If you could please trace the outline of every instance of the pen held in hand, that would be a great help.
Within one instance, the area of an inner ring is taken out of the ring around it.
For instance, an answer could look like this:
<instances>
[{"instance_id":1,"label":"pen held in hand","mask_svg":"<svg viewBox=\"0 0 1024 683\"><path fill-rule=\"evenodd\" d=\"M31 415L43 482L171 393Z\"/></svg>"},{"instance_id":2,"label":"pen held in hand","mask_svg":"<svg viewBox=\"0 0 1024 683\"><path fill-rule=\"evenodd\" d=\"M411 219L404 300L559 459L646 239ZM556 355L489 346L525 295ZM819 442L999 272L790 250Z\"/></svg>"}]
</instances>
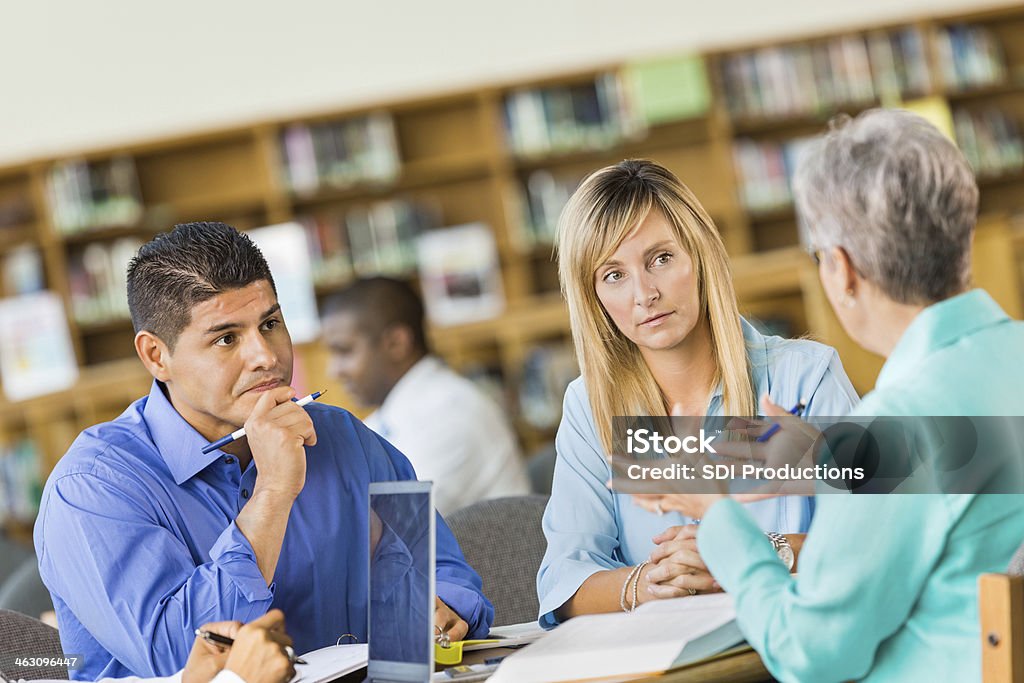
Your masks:
<instances>
[{"instance_id":1,"label":"pen held in hand","mask_svg":"<svg viewBox=\"0 0 1024 683\"><path fill-rule=\"evenodd\" d=\"M210 643L226 647L231 647L234 643L234 639L203 629L195 629L195 635L202 638ZM294 649L290 646L285 646L285 651L290 660L295 664L304 665L308 663L304 660L295 656Z\"/></svg>"},{"instance_id":2,"label":"pen held in hand","mask_svg":"<svg viewBox=\"0 0 1024 683\"><path fill-rule=\"evenodd\" d=\"M243 427L203 447L201 453L207 454L245 436L245 429ZM292 399L298 406L302 407L316 400L324 394L326 390L318 391L299 399Z\"/></svg>"},{"instance_id":3,"label":"pen held in hand","mask_svg":"<svg viewBox=\"0 0 1024 683\"><path fill-rule=\"evenodd\" d=\"M780 423L776 422L771 427L754 441L761 443L768 441L771 437L781 429ZM787 412L791 415L799 415L806 406L805 401L801 400Z\"/></svg>"}]
</instances>

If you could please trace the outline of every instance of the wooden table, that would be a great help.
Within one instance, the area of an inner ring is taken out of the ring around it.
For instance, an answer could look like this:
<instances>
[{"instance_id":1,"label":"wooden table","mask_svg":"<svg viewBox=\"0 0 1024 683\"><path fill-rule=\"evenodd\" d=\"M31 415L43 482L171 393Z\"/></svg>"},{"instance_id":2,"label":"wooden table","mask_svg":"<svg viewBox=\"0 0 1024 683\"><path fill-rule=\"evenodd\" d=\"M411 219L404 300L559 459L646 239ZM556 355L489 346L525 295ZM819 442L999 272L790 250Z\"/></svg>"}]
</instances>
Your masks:
<instances>
[{"instance_id":1,"label":"wooden table","mask_svg":"<svg viewBox=\"0 0 1024 683\"><path fill-rule=\"evenodd\" d=\"M774 681L762 662L758 654L748 647L744 646L723 653L704 662L684 667L657 675L617 679L634 683L761 683ZM486 658L510 654L516 650L506 648L481 651L466 652L463 664L481 663Z\"/></svg>"},{"instance_id":2,"label":"wooden table","mask_svg":"<svg viewBox=\"0 0 1024 683\"><path fill-rule=\"evenodd\" d=\"M737 648L706 661L653 676L617 679L634 683L756 683L770 682L774 680L767 671L756 652L748 648ZM514 649L505 648L465 653L463 664L482 663L484 659L512 653ZM367 671L363 669L340 679L335 683L362 683Z\"/></svg>"}]
</instances>

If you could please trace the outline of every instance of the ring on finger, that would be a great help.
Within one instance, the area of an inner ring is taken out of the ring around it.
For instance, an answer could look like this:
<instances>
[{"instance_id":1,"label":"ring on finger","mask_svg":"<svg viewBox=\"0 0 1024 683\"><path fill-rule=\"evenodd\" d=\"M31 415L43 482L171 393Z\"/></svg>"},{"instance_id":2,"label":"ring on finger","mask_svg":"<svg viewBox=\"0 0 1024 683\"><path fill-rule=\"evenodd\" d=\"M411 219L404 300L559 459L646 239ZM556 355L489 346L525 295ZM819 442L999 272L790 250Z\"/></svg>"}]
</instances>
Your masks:
<instances>
[{"instance_id":1,"label":"ring on finger","mask_svg":"<svg viewBox=\"0 0 1024 683\"><path fill-rule=\"evenodd\" d=\"M696 595L697 594L697 590L691 587L688 587L687 590L688 592L691 597Z\"/></svg>"}]
</instances>

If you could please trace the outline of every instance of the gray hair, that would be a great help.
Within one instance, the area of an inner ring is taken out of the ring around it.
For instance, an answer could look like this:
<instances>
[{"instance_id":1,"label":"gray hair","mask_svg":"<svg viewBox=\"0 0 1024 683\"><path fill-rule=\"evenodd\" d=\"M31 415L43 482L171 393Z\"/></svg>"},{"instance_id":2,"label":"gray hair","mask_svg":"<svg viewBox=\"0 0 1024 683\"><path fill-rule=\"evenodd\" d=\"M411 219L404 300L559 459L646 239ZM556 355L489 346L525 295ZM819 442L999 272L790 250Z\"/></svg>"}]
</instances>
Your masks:
<instances>
[{"instance_id":1,"label":"gray hair","mask_svg":"<svg viewBox=\"0 0 1024 683\"><path fill-rule=\"evenodd\" d=\"M797 210L817 250L843 246L860 275L880 287L887 296L900 303L928 304L951 297L969 287L971 241L977 216L979 191L972 170L957 146L926 120L907 111L874 109L833 123L830 131L810 145L803 155L793 180Z\"/></svg>"}]
</instances>

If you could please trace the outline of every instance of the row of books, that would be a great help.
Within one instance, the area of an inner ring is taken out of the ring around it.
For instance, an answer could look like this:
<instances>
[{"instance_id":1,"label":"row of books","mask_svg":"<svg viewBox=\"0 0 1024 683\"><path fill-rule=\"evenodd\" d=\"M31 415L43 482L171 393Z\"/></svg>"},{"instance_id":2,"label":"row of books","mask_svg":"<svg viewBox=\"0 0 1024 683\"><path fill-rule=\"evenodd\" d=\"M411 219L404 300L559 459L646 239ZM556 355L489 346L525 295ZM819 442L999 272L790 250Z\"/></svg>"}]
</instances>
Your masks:
<instances>
[{"instance_id":1,"label":"row of books","mask_svg":"<svg viewBox=\"0 0 1024 683\"><path fill-rule=\"evenodd\" d=\"M300 223L305 230L314 284L326 287L341 285L352 277L383 275L398 277L419 277L428 317L436 324L447 325L492 318L505 308L496 242L492 229L481 223L441 228L441 213L436 207L407 200L389 200L351 209L343 214L327 214L305 217Z\"/></svg>"},{"instance_id":2,"label":"row of books","mask_svg":"<svg viewBox=\"0 0 1024 683\"><path fill-rule=\"evenodd\" d=\"M0 519L5 520L30 521L34 519L38 510L42 489L40 470L40 453L34 441L28 438L22 438L8 444L0 445Z\"/></svg>"},{"instance_id":3,"label":"row of books","mask_svg":"<svg viewBox=\"0 0 1024 683\"><path fill-rule=\"evenodd\" d=\"M756 140L745 138L736 141L733 148L734 163L740 200L746 210L752 213L766 212L790 206L793 202L791 180L801 153L812 138L801 138L784 143Z\"/></svg>"},{"instance_id":4,"label":"row of books","mask_svg":"<svg viewBox=\"0 0 1024 683\"><path fill-rule=\"evenodd\" d=\"M958 109L953 114L954 129L957 141L976 174L983 177L999 176L1004 174L1018 172L1024 168L1024 139L1016 122L999 108L988 108L980 111L970 111L966 109Z\"/></svg>"},{"instance_id":5,"label":"row of books","mask_svg":"<svg viewBox=\"0 0 1024 683\"><path fill-rule=\"evenodd\" d=\"M393 120L390 114L382 111L354 118L310 124L296 123L285 127L280 136L280 141L286 182L289 188L298 195L310 195L324 188L344 188L367 182L389 182L397 178L400 170L400 158Z\"/></svg>"},{"instance_id":6,"label":"row of books","mask_svg":"<svg viewBox=\"0 0 1024 683\"><path fill-rule=\"evenodd\" d=\"M127 318L129 314L126 289L127 265L143 243L135 238L122 238L111 242L92 242L79 251L69 255L68 276L73 317L81 324L91 324Z\"/></svg>"},{"instance_id":7,"label":"row of books","mask_svg":"<svg viewBox=\"0 0 1024 683\"><path fill-rule=\"evenodd\" d=\"M1000 43L992 33L983 27L966 25L957 25L943 28L936 37L936 48L942 81L949 90L961 90L997 84L1005 81L1007 72L1004 55Z\"/></svg>"},{"instance_id":8,"label":"row of books","mask_svg":"<svg viewBox=\"0 0 1024 683\"><path fill-rule=\"evenodd\" d=\"M524 247L553 244L556 236L557 222L562 210L583 178L575 174L555 174L545 168L531 173L520 188L521 237Z\"/></svg>"},{"instance_id":9,"label":"row of books","mask_svg":"<svg viewBox=\"0 0 1024 683\"><path fill-rule=\"evenodd\" d=\"M943 99L931 98L930 104L940 105L941 111L932 113L936 123L954 137L976 174L982 177L998 176L1021 171L1024 167L1024 138L1016 121L1004 111L993 107L980 110L957 108L951 112ZM801 155L812 138L799 138L785 142L765 141L743 138L734 142L733 153L739 195L742 205L752 213L767 212L791 206L793 200L791 182ZM952 126L941 124L941 120L952 121Z\"/></svg>"},{"instance_id":10,"label":"row of books","mask_svg":"<svg viewBox=\"0 0 1024 683\"><path fill-rule=\"evenodd\" d=\"M63 161L53 166L49 175L48 191L54 226L63 233L72 233L103 226L128 226L137 224L143 216L143 206L136 169L133 159L128 156L116 156L111 159L97 162L78 160Z\"/></svg>"},{"instance_id":11,"label":"row of books","mask_svg":"<svg viewBox=\"0 0 1024 683\"><path fill-rule=\"evenodd\" d=\"M924 39L919 29L909 28L903 30L862 35L847 35L828 40L785 46L774 46L724 57L721 63L721 74L728 110L735 119L752 119L811 115L832 111L848 105L856 105L927 93L931 82L927 64Z\"/></svg>"},{"instance_id":12,"label":"row of books","mask_svg":"<svg viewBox=\"0 0 1024 683\"><path fill-rule=\"evenodd\" d=\"M608 148L642 130L641 119L636 113L618 72L607 72L592 80L573 84L512 90L504 99L504 124L509 147L516 155L525 157L577 150Z\"/></svg>"},{"instance_id":13,"label":"row of books","mask_svg":"<svg viewBox=\"0 0 1024 683\"><path fill-rule=\"evenodd\" d=\"M435 207L404 199L392 199L352 208L345 212L326 213L307 216L300 220L306 231L315 283L325 285L344 281L353 276L387 275L404 276L416 270L416 239L420 234L441 224L440 213Z\"/></svg>"}]
</instances>

